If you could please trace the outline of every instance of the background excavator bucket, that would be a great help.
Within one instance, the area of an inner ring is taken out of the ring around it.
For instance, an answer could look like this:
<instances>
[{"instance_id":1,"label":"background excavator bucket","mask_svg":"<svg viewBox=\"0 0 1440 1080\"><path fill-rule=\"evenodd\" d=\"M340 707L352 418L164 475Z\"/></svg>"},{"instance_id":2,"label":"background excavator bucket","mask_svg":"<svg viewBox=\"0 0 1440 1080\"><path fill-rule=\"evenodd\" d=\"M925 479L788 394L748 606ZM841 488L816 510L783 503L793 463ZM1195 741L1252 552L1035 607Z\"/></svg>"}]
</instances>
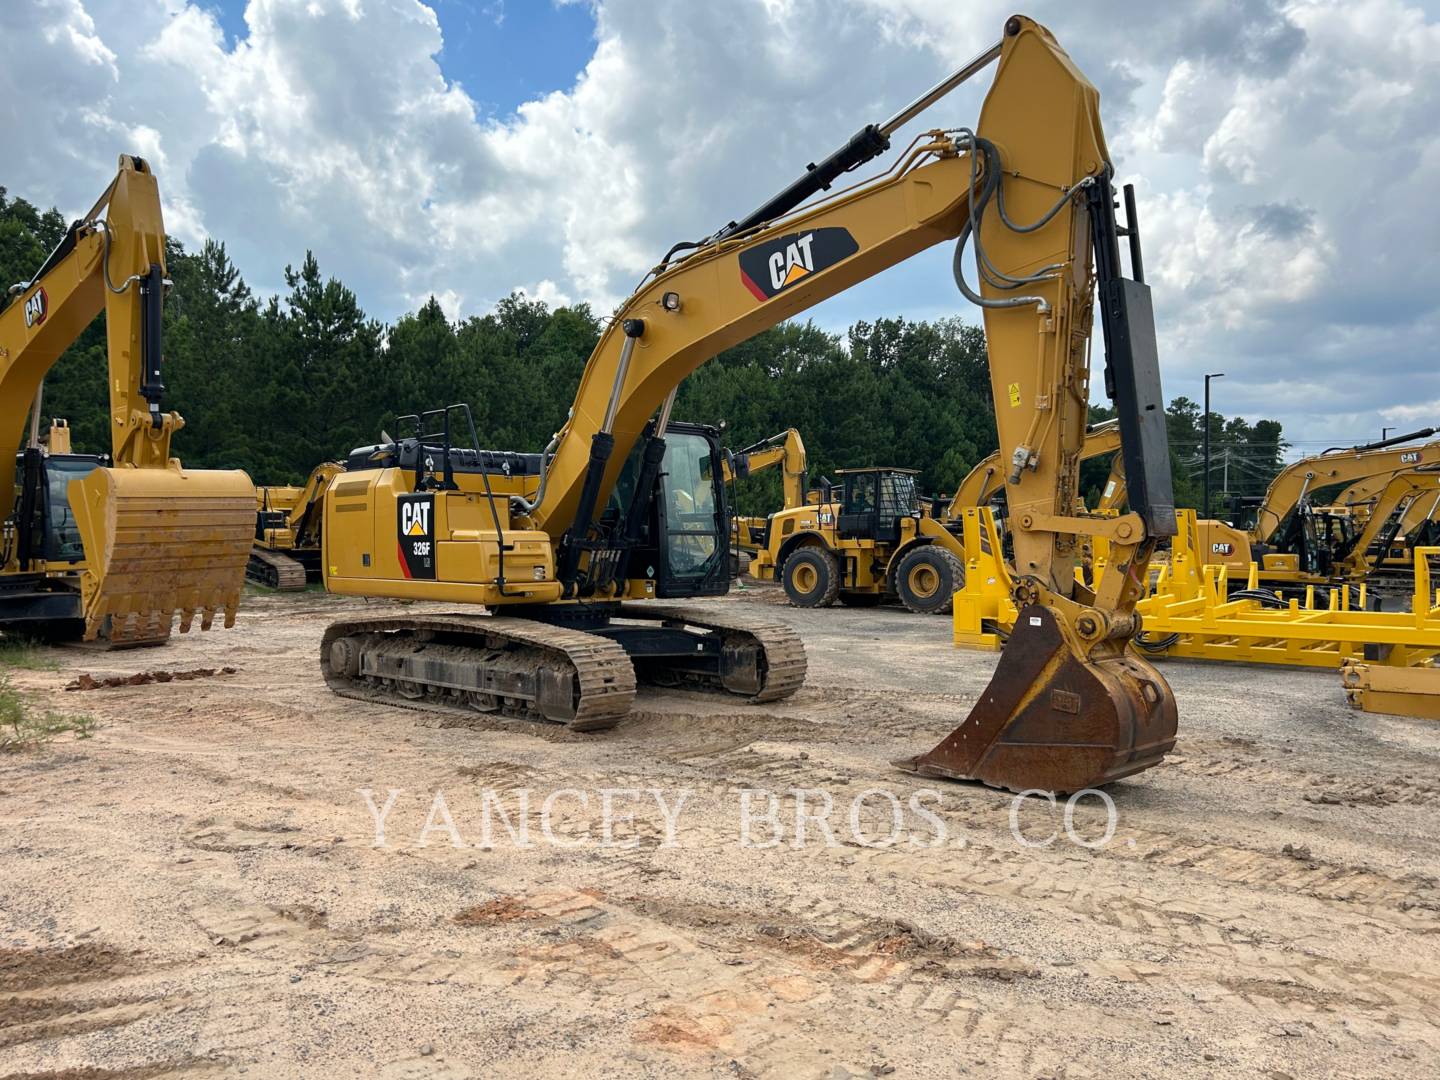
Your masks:
<instances>
[{"instance_id":1,"label":"background excavator bucket","mask_svg":"<svg viewBox=\"0 0 1440 1080\"><path fill-rule=\"evenodd\" d=\"M966 720L929 753L894 763L902 769L923 776L976 780L1013 791L1043 789L1061 794L1096 787L1154 766L1173 747L1177 729L1176 703L1157 671L1129 650L1099 659L1088 659L1067 641L1053 615L1041 606L1022 608L993 677Z\"/></svg>"},{"instance_id":2,"label":"background excavator bucket","mask_svg":"<svg viewBox=\"0 0 1440 1080\"><path fill-rule=\"evenodd\" d=\"M181 632L188 630L196 613L201 613L201 629L209 629L215 614L224 611L224 626L233 626L255 527L255 488L247 475L239 471L184 470L173 462L168 468L99 468L70 484L69 497L84 546L88 571L84 580L85 639L90 641L103 634L114 645L146 644L167 639L176 613L181 614Z\"/></svg>"}]
</instances>

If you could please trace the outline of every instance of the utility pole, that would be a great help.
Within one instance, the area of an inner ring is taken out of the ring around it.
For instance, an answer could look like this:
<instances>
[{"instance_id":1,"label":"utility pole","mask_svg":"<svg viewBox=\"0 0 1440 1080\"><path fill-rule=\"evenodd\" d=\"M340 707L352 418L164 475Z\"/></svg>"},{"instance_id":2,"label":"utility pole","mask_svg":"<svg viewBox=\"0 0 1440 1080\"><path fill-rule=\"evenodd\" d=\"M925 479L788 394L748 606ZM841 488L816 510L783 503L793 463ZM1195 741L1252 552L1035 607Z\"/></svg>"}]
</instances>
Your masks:
<instances>
[{"instance_id":1,"label":"utility pole","mask_svg":"<svg viewBox=\"0 0 1440 1080\"><path fill-rule=\"evenodd\" d=\"M1388 432L1393 429L1390 427L1382 427L1382 443L1388 436Z\"/></svg>"},{"instance_id":2,"label":"utility pole","mask_svg":"<svg viewBox=\"0 0 1440 1080\"><path fill-rule=\"evenodd\" d=\"M1211 407L1210 381L1215 378L1224 377L1224 373L1211 373L1204 376L1203 457L1204 478L1203 485L1203 518L1210 519L1210 468L1211 464L1210 443L1210 423Z\"/></svg>"},{"instance_id":3,"label":"utility pole","mask_svg":"<svg viewBox=\"0 0 1440 1080\"><path fill-rule=\"evenodd\" d=\"M1229 487L1228 476L1231 451L1228 445L1224 450L1223 479L1222 494L1229 495Z\"/></svg>"}]
</instances>

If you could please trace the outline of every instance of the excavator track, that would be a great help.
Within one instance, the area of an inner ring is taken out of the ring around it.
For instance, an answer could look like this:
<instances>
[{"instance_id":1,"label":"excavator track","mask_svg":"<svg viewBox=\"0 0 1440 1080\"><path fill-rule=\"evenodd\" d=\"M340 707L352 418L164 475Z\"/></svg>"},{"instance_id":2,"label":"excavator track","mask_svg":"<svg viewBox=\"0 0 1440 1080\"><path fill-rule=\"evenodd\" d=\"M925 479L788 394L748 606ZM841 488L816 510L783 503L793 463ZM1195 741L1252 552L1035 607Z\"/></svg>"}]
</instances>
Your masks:
<instances>
[{"instance_id":1,"label":"excavator track","mask_svg":"<svg viewBox=\"0 0 1440 1080\"><path fill-rule=\"evenodd\" d=\"M635 672L622 646L593 634L526 619L464 614L440 614L351 620L330 625L321 641L320 659L323 676L332 690L345 697L425 711L446 711L464 714L491 713L562 723L573 730L588 732L612 727L629 712L635 693Z\"/></svg>"},{"instance_id":2,"label":"excavator track","mask_svg":"<svg viewBox=\"0 0 1440 1080\"><path fill-rule=\"evenodd\" d=\"M246 569L246 580L278 591L298 591L305 589L307 580L305 568L301 563L284 555L257 547L252 547Z\"/></svg>"},{"instance_id":3,"label":"excavator track","mask_svg":"<svg viewBox=\"0 0 1440 1080\"><path fill-rule=\"evenodd\" d=\"M622 605L619 616L623 619L653 621L719 632L730 647L758 647L759 690L747 695L745 699L753 704L784 699L799 689L806 677L807 661L802 641L790 627L780 623L759 623L743 619L726 617L707 609L663 606L647 603ZM707 688L729 690L713 681L701 682Z\"/></svg>"}]
</instances>

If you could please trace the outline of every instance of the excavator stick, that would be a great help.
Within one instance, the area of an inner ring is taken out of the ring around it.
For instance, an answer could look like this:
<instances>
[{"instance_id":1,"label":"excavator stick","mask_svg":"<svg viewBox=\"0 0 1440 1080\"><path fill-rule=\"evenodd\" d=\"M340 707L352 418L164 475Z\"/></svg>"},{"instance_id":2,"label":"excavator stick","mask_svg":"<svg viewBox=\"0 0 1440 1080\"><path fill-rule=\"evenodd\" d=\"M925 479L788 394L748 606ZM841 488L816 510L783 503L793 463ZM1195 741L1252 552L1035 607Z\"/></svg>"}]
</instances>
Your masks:
<instances>
[{"instance_id":1,"label":"excavator stick","mask_svg":"<svg viewBox=\"0 0 1440 1080\"><path fill-rule=\"evenodd\" d=\"M981 781L988 785L1015 791L1037 788L1062 794L1100 786L1156 765L1174 746L1177 723L1176 702L1156 670L1133 653L1118 652L1100 659L1087 659L1066 637L1051 610L1033 604L1022 609L994 675L966 720L928 753L894 763L901 769L921 776Z\"/></svg>"},{"instance_id":2,"label":"excavator stick","mask_svg":"<svg viewBox=\"0 0 1440 1080\"><path fill-rule=\"evenodd\" d=\"M223 613L225 627L234 625L252 542L254 526L254 489L247 475L241 471L184 470L176 463L167 468L98 468L70 484L70 501L84 545L87 567L82 586L87 641L103 636L113 646L152 644L167 640L177 612L182 632L189 630L195 614L201 615L201 629L209 629L216 614Z\"/></svg>"}]
</instances>

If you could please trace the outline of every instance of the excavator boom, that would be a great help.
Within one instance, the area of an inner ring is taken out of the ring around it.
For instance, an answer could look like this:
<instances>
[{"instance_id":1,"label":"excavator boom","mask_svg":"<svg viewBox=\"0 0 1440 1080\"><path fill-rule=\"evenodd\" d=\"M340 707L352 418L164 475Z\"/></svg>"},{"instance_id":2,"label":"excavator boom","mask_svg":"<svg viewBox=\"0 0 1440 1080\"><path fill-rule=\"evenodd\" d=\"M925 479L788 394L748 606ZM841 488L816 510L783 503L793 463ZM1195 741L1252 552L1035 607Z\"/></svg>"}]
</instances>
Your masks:
<instances>
[{"instance_id":1,"label":"excavator boom","mask_svg":"<svg viewBox=\"0 0 1440 1080\"><path fill-rule=\"evenodd\" d=\"M15 506L6 521L5 588L0 625L52 632L57 624L82 626L85 639L103 636L112 644L138 644L164 640L178 611L184 631L198 613L204 629L222 612L227 626L234 622L253 525L254 487L244 472L186 470L170 453L171 435L184 424L177 413L161 411L161 309L166 288L165 241L157 183L144 160L122 155L117 176L87 216L72 227L30 282L13 287L14 300L0 315L0 439L0 493L16 492ZM42 380L61 354L103 309L106 315L112 445L109 468L96 457L44 452L26 433L27 412L38 418Z\"/></svg>"},{"instance_id":2,"label":"excavator boom","mask_svg":"<svg viewBox=\"0 0 1440 1080\"><path fill-rule=\"evenodd\" d=\"M326 676L341 692L516 708L593 727L611 722L630 700L586 681L592 669L618 687L618 662L594 642L619 643L644 667L668 680L684 673L766 701L798 686L787 637L670 611L652 633L603 621L639 617L621 599L724 591L728 522L712 434L676 430L669 414L682 379L718 353L938 243L955 242L956 286L983 309L1014 543L1019 623L983 702L943 745L905 765L923 774L977 778L1002 787L1076 790L1148 768L1174 745L1175 699L1158 673L1126 647L1138 627L1134 609L1155 543L1175 529L1153 315L1140 270L1138 230L1129 189L1125 191L1133 279L1123 276L1110 160L1099 118L1098 94L1044 27L1018 15L1005 23L1003 40L886 124L871 127L752 214L699 243L677 245L616 312L586 365L567 421L540 456L452 448L460 406L418 418L412 440L368 452L360 468L337 479L325 501L325 580L334 592L472 601L585 631L578 640L516 629L514 620L402 622L369 620L331 629L322 648ZM1120 516L1077 513L1078 476L1090 394L1090 336L1097 315L1106 340L1106 387L1116 403L1130 512ZM976 127L923 132L879 177L800 205L885 148L895 128L998 58L995 79ZM1094 593L1074 573L1085 538L1110 540L1110 570ZM979 287L966 282L962 255L974 252Z\"/></svg>"},{"instance_id":3,"label":"excavator boom","mask_svg":"<svg viewBox=\"0 0 1440 1080\"><path fill-rule=\"evenodd\" d=\"M1297 461L1283 469L1271 483L1256 513L1250 536L1251 542L1257 544L1271 543L1288 515L1304 500L1327 488L1390 475L1401 470L1440 463L1440 440L1422 444L1337 450ZM1384 487L1383 481L1377 488L1364 489L1372 498L1374 491ZM1425 429L1424 435L1434 434L1433 429ZM1359 491L1353 497L1365 497Z\"/></svg>"},{"instance_id":4,"label":"excavator boom","mask_svg":"<svg viewBox=\"0 0 1440 1080\"><path fill-rule=\"evenodd\" d=\"M783 432L728 455L723 466L724 480L728 483L783 464L783 487L784 507L788 509L805 505L806 499L808 465L805 447L800 434L796 429L790 428Z\"/></svg>"}]
</instances>

